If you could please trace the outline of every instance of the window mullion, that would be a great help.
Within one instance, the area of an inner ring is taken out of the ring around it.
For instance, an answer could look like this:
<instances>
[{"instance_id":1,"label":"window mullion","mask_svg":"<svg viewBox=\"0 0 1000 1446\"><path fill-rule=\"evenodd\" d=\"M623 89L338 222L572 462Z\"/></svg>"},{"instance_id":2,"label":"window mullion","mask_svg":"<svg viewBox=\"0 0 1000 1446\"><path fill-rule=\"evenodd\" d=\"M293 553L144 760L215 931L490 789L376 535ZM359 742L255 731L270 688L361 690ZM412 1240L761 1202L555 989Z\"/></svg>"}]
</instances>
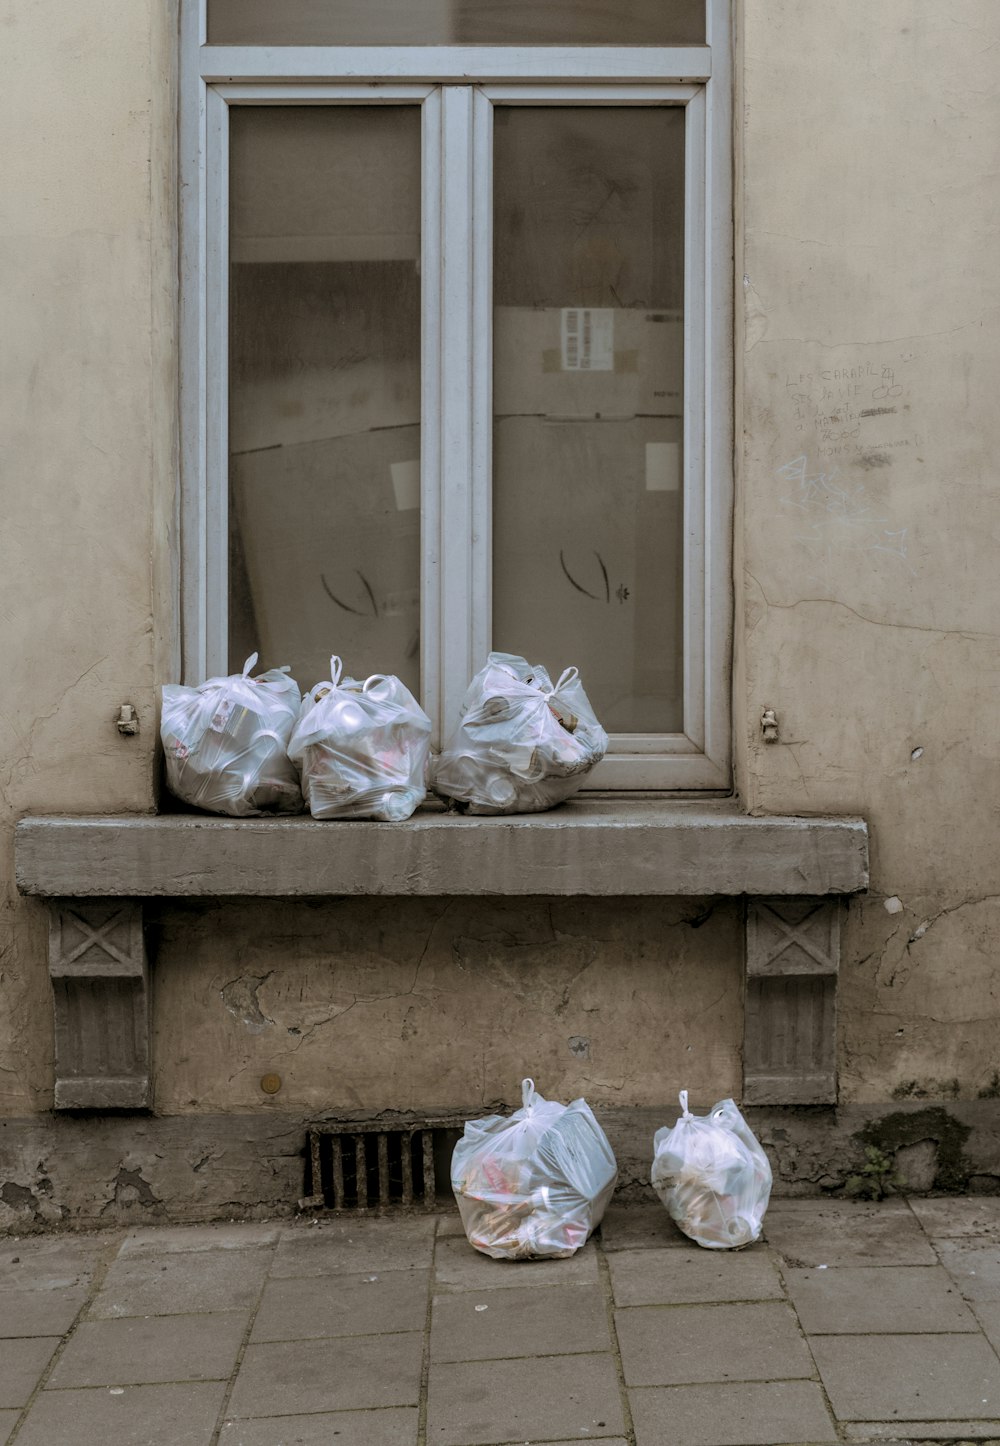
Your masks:
<instances>
[{"instance_id":1,"label":"window mullion","mask_svg":"<svg viewBox=\"0 0 1000 1446\"><path fill-rule=\"evenodd\" d=\"M470 484L472 495L472 520L471 557L473 590L470 620L473 673L481 667L491 646L492 624L492 556L493 312L493 105L478 87L473 96L473 156L474 172L471 241L473 278L472 299L472 364L473 452Z\"/></svg>"},{"instance_id":2,"label":"window mullion","mask_svg":"<svg viewBox=\"0 0 1000 1446\"><path fill-rule=\"evenodd\" d=\"M209 675L228 672L228 504L229 480L228 396L229 386L229 109L224 99L211 89L207 93L206 149L207 153L206 201L208 217L206 259L206 359L205 444L206 497L205 515L206 589L204 616L204 669Z\"/></svg>"},{"instance_id":3,"label":"window mullion","mask_svg":"<svg viewBox=\"0 0 1000 1446\"><path fill-rule=\"evenodd\" d=\"M473 389L474 331L474 273L472 252L474 177L473 115L474 94L472 86L445 87L441 101L440 270L440 344L438 352L440 403L439 514L437 520L437 605L439 609L437 715L444 738L455 723L463 694L474 670L475 654L471 621L474 609L473 552L474 525L473 480L476 469Z\"/></svg>"},{"instance_id":4,"label":"window mullion","mask_svg":"<svg viewBox=\"0 0 1000 1446\"><path fill-rule=\"evenodd\" d=\"M685 194L684 403L684 687L684 732L702 750L705 742L705 513L706 477L705 414L706 257L705 210L705 97L702 89L686 107Z\"/></svg>"},{"instance_id":5,"label":"window mullion","mask_svg":"<svg viewBox=\"0 0 1000 1446\"><path fill-rule=\"evenodd\" d=\"M422 109L421 371L421 694L424 707L433 720L432 746L441 747L439 732L441 682L444 675L442 627L442 559L445 555L442 531L442 421L441 410L442 324L441 305L443 274L441 236L443 193L442 92L437 88L424 101Z\"/></svg>"}]
</instances>

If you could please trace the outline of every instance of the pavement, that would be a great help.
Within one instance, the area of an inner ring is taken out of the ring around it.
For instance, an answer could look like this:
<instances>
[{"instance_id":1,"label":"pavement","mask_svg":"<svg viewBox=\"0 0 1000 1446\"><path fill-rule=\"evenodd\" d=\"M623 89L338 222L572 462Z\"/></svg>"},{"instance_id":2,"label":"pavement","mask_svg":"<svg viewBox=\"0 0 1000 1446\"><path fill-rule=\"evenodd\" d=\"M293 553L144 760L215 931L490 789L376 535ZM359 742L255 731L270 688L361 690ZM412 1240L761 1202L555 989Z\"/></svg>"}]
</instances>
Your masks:
<instances>
[{"instance_id":1,"label":"pavement","mask_svg":"<svg viewBox=\"0 0 1000 1446\"><path fill-rule=\"evenodd\" d=\"M825 1200L774 1200L765 1221L766 1241L737 1252L705 1251L679 1235L660 1206L611 1206L598 1236L571 1260L497 1263L471 1250L455 1213L106 1230L100 1233L0 1238L0 1442L27 1446L441 1446L544 1446L589 1440L609 1446L744 1446L843 1442L1000 1441L1000 1198L974 1197L860 1203Z\"/></svg>"}]
</instances>

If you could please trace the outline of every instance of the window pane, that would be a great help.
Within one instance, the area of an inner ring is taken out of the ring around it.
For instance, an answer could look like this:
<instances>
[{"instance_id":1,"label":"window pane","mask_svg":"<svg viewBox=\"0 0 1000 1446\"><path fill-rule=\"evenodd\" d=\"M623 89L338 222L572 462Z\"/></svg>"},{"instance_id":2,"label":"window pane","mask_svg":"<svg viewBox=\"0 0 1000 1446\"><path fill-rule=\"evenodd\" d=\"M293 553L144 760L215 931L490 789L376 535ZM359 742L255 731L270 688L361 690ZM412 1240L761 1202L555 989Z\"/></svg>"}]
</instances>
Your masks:
<instances>
[{"instance_id":1,"label":"window pane","mask_svg":"<svg viewBox=\"0 0 1000 1446\"><path fill-rule=\"evenodd\" d=\"M231 0L208 0L208 38L210 43L283 45L518 44L684 45L705 43L705 0L374 0Z\"/></svg>"},{"instance_id":2,"label":"window pane","mask_svg":"<svg viewBox=\"0 0 1000 1446\"><path fill-rule=\"evenodd\" d=\"M681 108L498 107L495 114L493 573L493 646L544 663L553 673L576 664L601 722L612 732L670 732L682 730L682 463L684 118Z\"/></svg>"},{"instance_id":3,"label":"window pane","mask_svg":"<svg viewBox=\"0 0 1000 1446\"><path fill-rule=\"evenodd\" d=\"M396 672L415 693L419 688L420 115L418 106L233 107L231 126L230 665L236 668L258 646L263 667L288 663L303 689L327 675L331 653L342 655L348 673Z\"/></svg>"}]
</instances>

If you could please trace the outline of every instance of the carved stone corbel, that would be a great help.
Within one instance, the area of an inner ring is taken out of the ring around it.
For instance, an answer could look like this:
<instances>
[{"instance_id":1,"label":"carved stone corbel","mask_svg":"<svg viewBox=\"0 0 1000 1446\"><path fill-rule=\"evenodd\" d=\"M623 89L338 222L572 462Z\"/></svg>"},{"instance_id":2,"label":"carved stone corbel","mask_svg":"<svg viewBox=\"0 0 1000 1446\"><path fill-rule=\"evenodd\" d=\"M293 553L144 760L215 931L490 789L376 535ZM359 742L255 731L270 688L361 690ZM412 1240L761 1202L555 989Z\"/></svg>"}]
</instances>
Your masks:
<instances>
[{"instance_id":1,"label":"carved stone corbel","mask_svg":"<svg viewBox=\"0 0 1000 1446\"><path fill-rule=\"evenodd\" d=\"M49 969L53 987L55 1026L55 1109L147 1108L150 1103L150 975L142 924L142 905L136 901L60 900L50 905Z\"/></svg>"},{"instance_id":2,"label":"carved stone corbel","mask_svg":"<svg viewBox=\"0 0 1000 1446\"><path fill-rule=\"evenodd\" d=\"M836 994L840 955L840 934L844 905L839 898L748 899L746 922L746 979L743 1099L748 1104L835 1104L837 1096L836 1047Z\"/></svg>"}]
</instances>

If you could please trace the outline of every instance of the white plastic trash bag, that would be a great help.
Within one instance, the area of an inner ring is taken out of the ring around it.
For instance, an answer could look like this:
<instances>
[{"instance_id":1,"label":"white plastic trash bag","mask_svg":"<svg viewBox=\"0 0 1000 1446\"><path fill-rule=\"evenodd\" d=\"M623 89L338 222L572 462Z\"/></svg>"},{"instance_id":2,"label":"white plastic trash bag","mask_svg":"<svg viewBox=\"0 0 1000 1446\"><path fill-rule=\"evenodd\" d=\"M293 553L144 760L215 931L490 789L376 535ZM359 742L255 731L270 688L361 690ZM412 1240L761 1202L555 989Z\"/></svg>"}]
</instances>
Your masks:
<instances>
[{"instance_id":1,"label":"white plastic trash bag","mask_svg":"<svg viewBox=\"0 0 1000 1446\"><path fill-rule=\"evenodd\" d=\"M661 1129L655 1133L651 1184L679 1228L697 1243L708 1248L733 1248L758 1240L772 1185L772 1173L767 1157L732 1099L721 1100L706 1117L697 1117L688 1110L688 1091L680 1092L682 1116L672 1128Z\"/></svg>"},{"instance_id":2,"label":"white plastic trash bag","mask_svg":"<svg viewBox=\"0 0 1000 1446\"><path fill-rule=\"evenodd\" d=\"M468 1240L476 1249L498 1260L570 1256L584 1244L603 1216L617 1178L617 1166L609 1142L584 1099L577 1099L568 1106L545 1100L535 1091L532 1079L522 1081L523 1107L511 1115L468 1121L452 1155L451 1180Z\"/></svg>"},{"instance_id":3,"label":"white plastic trash bag","mask_svg":"<svg viewBox=\"0 0 1000 1446\"><path fill-rule=\"evenodd\" d=\"M249 675L259 656L255 653L245 662L242 674L211 678L196 688L165 684L162 690L161 736L164 747L168 788L179 798L202 809L238 817L277 812L299 812L304 808L297 773L287 754L287 746L300 706L299 688L286 669L272 669L253 679Z\"/></svg>"},{"instance_id":4,"label":"white plastic trash bag","mask_svg":"<svg viewBox=\"0 0 1000 1446\"><path fill-rule=\"evenodd\" d=\"M289 744L289 756L301 768L303 793L312 815L320 819L369 819L397 822L409 818L426 795L425 776L432 724L404 684L395 676L373 675L364 682L342 677L341 659L331 658L331 681L317 684L305 698Z\"/></svg>"},{"instance_id":5,"label":"white plastic trash bag","mask_svg":"<svg viewBox=\"0 0 1000 1446\"><path fill-rule=\"evenodd\" d=\"M541 811L554 806L574 793L608 748L608 737L594 714L575 667L566 669L554 687L544 667L529 665L523 657L493 651L466 691L458 726L435 764L433 775L434 790L474 815Z\"/></svg>"}]
</instances>

